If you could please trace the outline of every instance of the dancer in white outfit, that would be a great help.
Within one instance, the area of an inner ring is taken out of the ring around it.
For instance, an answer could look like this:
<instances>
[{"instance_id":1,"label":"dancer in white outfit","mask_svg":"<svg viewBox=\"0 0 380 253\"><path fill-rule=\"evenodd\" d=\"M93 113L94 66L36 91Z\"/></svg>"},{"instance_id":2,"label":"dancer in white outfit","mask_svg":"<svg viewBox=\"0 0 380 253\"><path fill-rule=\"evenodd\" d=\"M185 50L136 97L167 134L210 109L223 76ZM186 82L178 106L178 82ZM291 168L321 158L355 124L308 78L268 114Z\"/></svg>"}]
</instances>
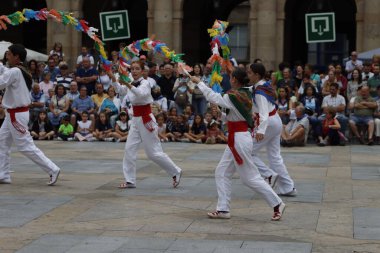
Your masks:
<instances>
[{"instance_id":1,"label":"dancer in white outfit","mask_svg":"<svg viewBox=\"0 0 380 253\"><path fill-rule=\"evenodd\" d=\"M228 121L228 144L218 165L215 172L215 177L218 194L218 202L216 211L208 213L209 218L219 218L226 219L230 218L231 184L234 171L238 172L243 183L256 192L262 195L270 207L274 208L272 220L280 220L285 207L285 205L269 185L264 181L253 162L252 157L252 139L247 127L252 127L252 98L251 93L248 89L242 88L247 75L243 70L237 69L231 74L231 84L232 88L228 94L222 95L214 92L196 77L191 77L191 79L199 88L205 96L207 100L228 110L226 117Z\"/></svg>"},{"instance_id":2,"label":"dancer in white outfit","mask_svg":"<svg viewBox=\"0 0 380 253\"><path fill-rule=\"evenodd\" d=\"M126 181L119 185L119 188L136 188L136 169L137 151L141 142L148 157L165 170L173 179L173 187L179 186L182 170L174 164L167 154L163 152L161 144L157 134L158 128L155 118L151 111L151 104L153 101L151 94L151 88L148 81L142 77L142 72L144 68L144 64L140 62L133 62L131 65L131 71L134 81L132 84L124 82L119 79L120 82L126 85L124 86L117 82L116 79L111 72L108 73L113 81L113 85L121 95L128 95L133 108L133 114L132 121L125 148L125 153L123 163L123 172Z\"/></svg>"},{"instance_id":3,"label":"dancer in white outfit","mask_svg":"<svg viewBox=\"0 0 380 253\"><path fill-rule=\"evenodd\" d=\"M256 63L251 65L248 71L248 76L251 83L254 83L253 109L256 115L256 128L254 133L253 148L252 156L255 164L259 169L260 173L265 177L274 176L273 171L277 174L275 180L273 180L272 185L277 194L281 195L294 196L297 194L293 181L290 176L284 163L280 151L280 139L282 128L282 124L281 119L276 110L274 92L269 83L263 80L265 73L265 67L261 64ZM266 149L270 169L266 166L264 162L259 158L258 153L264 146Z\"/></svg>"},{"instance_id":4,"label":"dancer in white outfit","mask_svg":"<svg viewBox=\"0 0 380 253\"><path fill-rule=\"evenodd\" d=\"M26 57L27 53L23 45L14 44L10 46L7 55L7 60L11 68L6 68L0 62L0 89L6 89L2 102L2 105L7 112L4 122L0 130L0 184L11 184L10 169L10 159L11 145L14 142L18 150L42 168L50 177L47 185L55 185L61 170L36 147L28 130L29 112L29 106L31 103L29 92L32 84L32 78L22 65Z\"/></svg>"}]
</instances>

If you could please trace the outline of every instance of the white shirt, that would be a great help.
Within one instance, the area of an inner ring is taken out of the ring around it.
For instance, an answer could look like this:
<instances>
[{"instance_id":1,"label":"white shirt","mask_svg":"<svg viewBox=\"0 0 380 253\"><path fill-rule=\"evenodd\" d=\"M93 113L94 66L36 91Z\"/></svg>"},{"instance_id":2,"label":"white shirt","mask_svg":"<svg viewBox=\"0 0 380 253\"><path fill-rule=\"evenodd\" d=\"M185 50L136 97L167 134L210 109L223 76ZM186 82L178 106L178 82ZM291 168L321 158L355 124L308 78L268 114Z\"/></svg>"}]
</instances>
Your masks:
<instances>
[{"instance_id":1,"label":"white shirt","mask_svg":"<svg viewBox=\"0 0 380 253\"><path fill-rule=\"evenodd\" d=\"M351 60L350 60L346 62L345 69L347 73L348 71L348 75L347 78L350 79L351 77L352 72L355 68L359 68L361 70L363 66L363 62L361 60L357 60L354 62Z\"/></svg>"},{"instance_id":2,"label":"white shirt","mask_svg":"<svg viewBox=\"0 0 380 253\"><path fill-rule=\"evenodd\" d=\"M137 80L140 81L140 85L138 87L134 87L134 86L130 89L126 86L121 85L117 82L113 82L112 84L118 92L120 94L128 95L128 98L132 105L145 105L150 104L154 101L151 95L151 88L149 82L141 77L141 78Z\"/></svg>"},{"instance_id":3,"label":"white shirt","mask_svg":"<svg viewBox=\"0 0 380 253\"><path fill-rule=\"evenodd\" d=\"M77 64L79 65L81 64L83 60L83 56L81 55L80 54L77 58ZM93 56L88 55L84 57L88 57L90 61L90 64L93 65L94 65L94 60Z\"/></svg>"},{"instance_id":4,"label":"white shirt","mask_svg":"<svg viewBox=\"0 0 380 253\"><path fill-rule=\"evenodd\" d=\"M322 106L320 107L324 108L328 106L336 107L340 105L346 105L346 103L344 97L338 94L337 95L336 97L331 97L331 95L325 96L323 99ZM337 114L342 114L338 112L337 112Z\"/></svg>"},{"instance_id":5,"label":"white shirt","mask_svg":"<svg viewBox=\"0 0 380 253\"><path fill-rule=\"evenodd\" d=\"M23 77L21 70L16 67L8 68L4 67L0 62L0 73L2 73L0 76L0 90L7 88L6 89L2 101L2 107L6 109L11 109L28 106L31 102L30 93L26 85L26 83Z\"/></svg>"},{"instance_id":6,"label":"white shirt","mask_svg":"<svg viewBox=\"0 0 380 253\"><path fill-rule=\"evenodd\" d=\"M259 125L257 129L257 133L264 134L265 134L266 130L268 126L269 114L271 112L275 109L275 105L274 105L268 101L265 97L259 94L255 94L255 103L253 103L253 110L254 112L259 114L259 121L260 119ZM257 83L256 83L254 87L256 88L260 85L266 84L264 80L261 80Z\"/></svg>"},{"instance_id":7,"label":"white shirt","mask_svg":"<svg viewBox=\"0 0 380 253\"><path fill-rule=\"evenodd\" d=\"M238 121L246 121L246 119L242 116L238 110L233 104L230 99L228 94L224 94L223 96L220 94L215 92L205 84L201 82L197 84L197 85L204 95L209 102L216 104L224 108L230 109L230 110L226 117L227 121L235 122Z\"/></svg>"}]
</instances>

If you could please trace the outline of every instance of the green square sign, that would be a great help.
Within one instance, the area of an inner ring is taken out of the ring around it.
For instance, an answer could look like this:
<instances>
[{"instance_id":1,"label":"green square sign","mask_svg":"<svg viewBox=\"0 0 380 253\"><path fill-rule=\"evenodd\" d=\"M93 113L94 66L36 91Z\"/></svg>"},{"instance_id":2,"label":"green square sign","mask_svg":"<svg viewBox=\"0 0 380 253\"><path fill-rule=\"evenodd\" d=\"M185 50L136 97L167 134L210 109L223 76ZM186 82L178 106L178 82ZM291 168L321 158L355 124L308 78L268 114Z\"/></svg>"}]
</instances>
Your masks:
<instances>
[{"instance_id":1,"label":"green square sign","mask_svg":"<svg viewBox=\"0 0 380 253\"><path fill-rule=\"evenodd\" d=\"M333 42L335 42L336 38L335 31L335 13L331 12L332 13L311 13L305 15L306 25L306 37L307 43Z\"/></svg>"},{"instance_id":2,"label":"green square sign","mask_svg":"<svg viewBox=\"0 0 380 253\"><path fill-rule=\"evenodd\" d=\"M118 11L104 12L99 13L101 25L102 37L103 41L117 40L130 38L130 33L128 15L128 11L126 10L122 10Z\"/></svg>"}]
</instances>

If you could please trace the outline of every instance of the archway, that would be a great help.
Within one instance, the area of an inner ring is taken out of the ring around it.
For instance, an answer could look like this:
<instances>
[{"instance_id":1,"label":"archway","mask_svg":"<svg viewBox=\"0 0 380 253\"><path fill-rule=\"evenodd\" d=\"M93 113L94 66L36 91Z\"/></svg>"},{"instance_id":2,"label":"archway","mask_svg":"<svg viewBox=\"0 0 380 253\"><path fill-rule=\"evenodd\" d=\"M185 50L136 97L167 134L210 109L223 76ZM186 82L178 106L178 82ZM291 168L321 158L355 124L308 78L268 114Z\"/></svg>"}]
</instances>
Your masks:
<instances>
[{"instance_id":1,"label":"archway","mask_svg":"<svg viewBox=\"0 0 380 253\"><path fill-rule=\"evenodd\" d=\"M308 62L320 66L324 66L332 62L342 62L342 59L348 56L350 51L354 50L356 46L356 21L355 17L357 10L355 0L334 1L330 0L302 1L303 0L287 0L285 6L286 20L285 18L284 49L284 57L285 61L293 63L296 61L300 61L304 63ZM305 17L305 13L311 13L313 12L335 12L336 36L336 41L329 43L318 43L306 44Z\"/></svg>"},{"instance_id":2,"label":"archway","mask_svg":"<svg viewBox=\"0 0 380 253\"><path fill-rule=\"evenodd\" d=\"M83 8L83 15L88 22L94 27L100 28L100 22L99 13L104 12L118 10L128 10L129 20L129 24L131 37L126 40L115 40L106 42L106 50L110 51L115 50L119 51L118 46L120 42L124 42L128 44L136 40L141 39L147 37L147 23L148 25L147 16L148 5L147 0L132 1L134 0L114 0L110 1L98 0L84 0L82 10ZM86 36L82 36L82 44L85 46L92 47L93 43L90 38Z\"/></svg>"},{"instance_id":3,"label":"archway","mask_svg":"<svg viewBox=\"0 0 380 253\"><path fill-rule=\"evenodd\" d=\"M183 40L182 50L185 54L184 58L187 63L192 64L196 62L200 62L204 63L210 56L210 48L209 44L211 40L206 30L211 27L215 19L227 20L232 10L241 3L248 0L185 0L183 7L183 25L182 42Z\"/></svg>"},{"instance_id":4,"label":"archway","mask_svg":"<svg viewBox=\"0 0 380 253\"><path fill-rule=\"evenodd\" d=\"M47 30L47 22L29 21L31 22L26 22L19 26L9 26L7 31L0 30L0 39L14 43L21 43L26 47L33 50L43 53L47 52L46 46ZM22 0L12 0L8 1L1 1L0 4L1 15L8 15L17 11L21 11L25 8L36 10L39 10L47 7L46 1L34 0L30 0L26 1Z\"/></svg>"}]
</instances>

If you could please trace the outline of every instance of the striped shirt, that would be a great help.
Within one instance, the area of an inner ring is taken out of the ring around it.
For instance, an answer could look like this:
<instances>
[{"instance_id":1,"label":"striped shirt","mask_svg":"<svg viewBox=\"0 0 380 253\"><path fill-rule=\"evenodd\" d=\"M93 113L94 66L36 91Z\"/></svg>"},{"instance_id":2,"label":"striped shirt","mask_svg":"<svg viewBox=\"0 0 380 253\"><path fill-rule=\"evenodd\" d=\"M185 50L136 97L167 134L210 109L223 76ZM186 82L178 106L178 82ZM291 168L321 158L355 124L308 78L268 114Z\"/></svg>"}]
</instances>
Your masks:
<instances>
[{"instance_id":1,"label":"striped shirt","mask_svg":"<svg viewBox=\"0 0 380 253\"><path fill-rule=\"evenodd\" d=\"M68 91L70 88L70 83L74 80L71 76L67 76L63 77L62 75L57 75L55 82L56 86L58 84L62 84L65 88Z\"/></svg>"}]
</instances>

